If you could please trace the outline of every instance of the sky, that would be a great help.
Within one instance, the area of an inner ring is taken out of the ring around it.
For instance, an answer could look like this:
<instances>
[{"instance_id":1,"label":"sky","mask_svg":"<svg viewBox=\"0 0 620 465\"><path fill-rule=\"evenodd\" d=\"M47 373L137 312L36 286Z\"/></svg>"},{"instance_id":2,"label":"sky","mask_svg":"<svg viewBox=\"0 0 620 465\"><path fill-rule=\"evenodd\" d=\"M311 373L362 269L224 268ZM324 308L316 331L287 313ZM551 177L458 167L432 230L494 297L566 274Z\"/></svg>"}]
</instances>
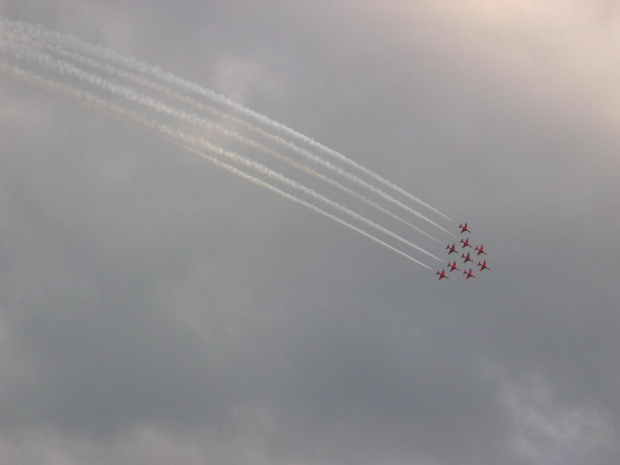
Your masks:
<instances>
[{"instance_id":1,"label":"sky","mask_svg":"<svg viewBox=\"0 0 620 465\"><path fill-rule=\"evenodd\" d=\"M8 63L191 134L290 176L439 258L443 263L328 205L325 210L412 257L422 265L316 211L226 171L140 125L120 120L100 104L88 105L0 70L0 460L10 465L144 464L371 465L616 465L620 459L620 307L618 238L620 231L620 89L620 8L612 1L473 0L469 1L319 1L1 0L0 15L104 46L214 91L343 155L407 191L451 219L390 192L457 238L346 180L341 181L439 240L435 241L339 190L220 133L196 127L83 82L69 72L57 72L5 47L14 40L2 30L0 64ZM472 244L484 243L490 268L465 281L458 270L439 282L434 272L448 261L445 244L459 241L458 223L468 221ZM225 118L207 113L202 117L253 140L265 139ZM140 87L158 100L198 113L163 91ZM93 69L89 72L129 88L128 80ZM314 205L318 198L284 188ZM222 112L245 119L241 113L213 104ZM312 153L329 158L314 147L295 141Z\"/></svg>"}]
</instances>

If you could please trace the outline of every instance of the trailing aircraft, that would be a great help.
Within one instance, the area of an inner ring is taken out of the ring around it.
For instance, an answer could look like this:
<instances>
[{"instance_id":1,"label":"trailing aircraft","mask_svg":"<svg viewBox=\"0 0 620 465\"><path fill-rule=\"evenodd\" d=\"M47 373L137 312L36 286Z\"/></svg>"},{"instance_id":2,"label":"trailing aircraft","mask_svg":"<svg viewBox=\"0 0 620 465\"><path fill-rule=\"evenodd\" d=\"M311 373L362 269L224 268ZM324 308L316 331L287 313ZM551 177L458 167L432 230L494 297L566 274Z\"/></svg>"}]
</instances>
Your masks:
<instances>
[{"instance_id":1,"label":"trailing aircraft","mask_svg":"<svg viewBox=\"0 0 620 465\"><path fill-rule=\"evenodd\" d=\"M469 271L466 270L462 273L467 275L465 279L467 280L468 279L471 277L473 278L477 278L476 277L473 273L471 267Z\"/></svg>"},{"instance_id":2,"label":"trailing aircraft","mask_svg":"<svg viewBox=\"0 0 620 465\"><path fill-rule=\"evenodd\" d=\"M461 234L464 234L466 232L471 232L468 228L468 224L467 222L463 225L464 224L459 224L459 228L461 228Z\"/></svg>"},{"instance_id":3,"label":"trailing aircraft","mask_svg":"<svg viewBox=\"0 0 620 465\"><path fill-rule=\"evenodd\" d=\"M478 251L477 256L481 255L479 254L483 254L487 255L487 254L484 250L484 245L483 247L482 243L480 247L477 246L476 245L475 250Z\"/></svg>"},{"instance_id":4,"label":"trailing aircraft","mask_svg":"<svg viewBox=\"0 0 620 465\"><path fill-rule=\"evenodd\" d=\"M438 281L439 280L443 279L441 278L449 279L447 275L446 277L445 270L446 269L442 269L441 273L439 270L436 273L436 275L439 275Z\"/></svg>"},{"instance_id":5,"label":"trailing aircraft","mask_svg":"<svg viewBox=\"0 0 620 465\"><path fill-rule=\"evenodd\" d=\"M455 261L452 263L448 262L448 266L452 269L448 270L451 272L455 270L461 271L460 270L456 265L456 261Z\"/></svg>"},{"instance_id":6,"label":"trailing aircraft","mask_svg":"<svg viewBox=\"0 0 620 465\"><path fill-rule=\"evenodd\" d=\"M480 267L480 271L483 271L485 269L491 270L490 269L487 265L486 259L483 263L478 262L478 266Z\"/></svg>"},{"instance_id":7,"label":"trailing aircraft","mask_svg":"<svg viewBox=\"0 0 620 465\"><path fill-rule=\"evenodd\" d=\"M466 256L463 252L462 257L464 259L464 263L467 263L469 261L473 263L473 261L470 256L470 254L469 252Z\"/></svg>"},{"instance_id":8,"label":"trailing aircraft","mask_svg":"<svg viewBox=\"0 0 620 465\"><path fill-rule=\"evenodd\" d=\"M462 239L461 239L460 243L463 243L462 248L469 247L471 248L471 245L469 243L469 238L464 239L466 240Z\"/></svg>"},{"instance_id":9,"label":"trailing aircraft","mask_svg":"<svg viewBox=\"0 0 620 465\"><path fill-rule=\"evenodd\" d=\"M452 244L450 247L449 243L445 248L449 250L448 255L454 252L457 253L456 249L455 248L455 244Z\"/></svg>"}]
</instances>

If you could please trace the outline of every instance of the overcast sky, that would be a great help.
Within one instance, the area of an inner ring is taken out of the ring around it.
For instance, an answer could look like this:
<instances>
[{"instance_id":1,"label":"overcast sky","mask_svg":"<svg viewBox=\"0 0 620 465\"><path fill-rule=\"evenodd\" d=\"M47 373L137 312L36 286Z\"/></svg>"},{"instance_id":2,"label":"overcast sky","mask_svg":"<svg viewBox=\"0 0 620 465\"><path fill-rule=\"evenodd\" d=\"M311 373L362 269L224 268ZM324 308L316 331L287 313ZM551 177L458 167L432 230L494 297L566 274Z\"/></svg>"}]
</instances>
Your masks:
<instances>
[{"instance_id":1,"label":"overcast sky","mask_svg":"<svg viewBox=\"0 0 620 465\"><path fill-rule=\"evenodd\" d=\"M414 203L416 209L457 235L459 221L469 221L472 244L484 243L490 268L467 281L456 271L441 281L429 270L315 212L235 176L110 115L0 73L0 463L11 465L203 464L314 465L615 465L619 463L620 395L620 214L620 7L607 0L335 1L0 0L0 16L77 36L147 62L224 95L343 154L383 176L455 220L450 221ZM456 239L414 216L402 215L443 242L438 244L314 179L311 188L345 203L447 262L445 243ZM217 134L197 131L207 140L257 159L261 156ZM378 233L381 238L435 269L444 265ZM83 89L73 77L47 72L47 77ZM5 52L1 61L19 62Z\"/></svg>"}]
</instances>

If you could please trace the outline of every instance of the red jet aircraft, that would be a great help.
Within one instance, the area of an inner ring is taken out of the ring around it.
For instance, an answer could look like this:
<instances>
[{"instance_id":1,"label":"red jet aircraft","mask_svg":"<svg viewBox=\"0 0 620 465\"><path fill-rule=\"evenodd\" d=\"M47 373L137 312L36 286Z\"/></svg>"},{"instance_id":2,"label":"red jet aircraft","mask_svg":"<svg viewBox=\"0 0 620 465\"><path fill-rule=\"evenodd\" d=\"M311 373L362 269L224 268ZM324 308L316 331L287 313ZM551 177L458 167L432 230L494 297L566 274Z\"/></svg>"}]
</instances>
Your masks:
<instances>
[{"instance_id":1,"label":"red jet aircraft","mask_svg":"<svg viewBox=\"0 0 620 465\"><path fill-rule=\"evenodd\" d=\"M449 243L446 247L447 250L449 250L448 255L454 252L457 253L456 249L455 248L455 244L452 244L450 247Z\"/></svg>"},{"instance_id":2,"label":"red jet aircraft","mask_svg":"<svg viewBox=\"0 0 620 465\"><path fill-rule=\"evenodd\" d=\"M468 279L471 277L476 278L476 277L473 273L471 267L469 271L466 270L462 273L467 275L465 279L467 280Z\"/></svg>"},{"instance_id":3,"label":"red jet aircraft","mask_svg":"<svg viewBox=\"0 0 620 465\"><path fill-rule=\"evenodd\" d=\"M477 266L480 266L480 271L483 271L485 269L491 270L490 269L487 265L486 259L483 263L481 263L479 262Z\"/></svg>"},{"instance_id":4,"label":"red jet aircraft","mask_svg":"<svg viewBox=\"0 0 620 465\"><path fill-rule=\"evenodd\" d=\"M487 255L485 251L484 250L484 245L483 247L482 243L480 247L476 246L475 249L477 252L478 250L477 256L481 255L479 254L483 254Z\"/></svg>"},{"instance_id":5,"label":"red jet aircraft","mask_svg":"<svg viewBox=\"0 0 620 465\"><path fill-rule=\"evenodd\" d=\"M460 243L463 243L462 248L469 247L471 248L471 245L469 243L469 238L464 239L466 240L462 239L461 239Z\"/></svg>"},{"instance_id":6,"label":"red jet aircraft","mask_svg":"<svg viewBox=\"0 0 620 465\"><path fill-rule=\"evenodd\" d=\"M452 269L448 270L451 272L455 270L461 271L460 270L456 265L456 261L455 261L452 263L448 262L448 266Z\"/></svg>"},{"instance_id":7,"label":"red jet aircraft","mask_svg":"<svg viewBox=\"0 0 620 465\"><path fill-rule=\"evenodd\" d=\"M459 223L459 228L461 228L461 234L464 234L466 232L471 232L468 228L468 226L467 221L464 225L460 224Z\"/></svg>"},{"instance_id":8,"label":"red jet aircraft","mask_svg":"<svg viewBox=\"0 0 620 465\"><path fill-rule=\"evenodd\" d=\"M439 269L436 273L436 275L439 275L438 281L439 280L443 279L441 278L449 279L447 275L446 277L445 270L444 268L440 273Z\"/></svg>"},{"instance_id":9,"label":"red jet aircraft","mask_svg":"<svg viewBox=\"0 0 620 465\"><path fill-rule=\"evenodd\" d=\"M466 256L463 252L462 257L464 259L464 263L467 263L469 261L473 263L473 261L470 257L470 253L469 252Z\"/></svg>"}]
</instances>

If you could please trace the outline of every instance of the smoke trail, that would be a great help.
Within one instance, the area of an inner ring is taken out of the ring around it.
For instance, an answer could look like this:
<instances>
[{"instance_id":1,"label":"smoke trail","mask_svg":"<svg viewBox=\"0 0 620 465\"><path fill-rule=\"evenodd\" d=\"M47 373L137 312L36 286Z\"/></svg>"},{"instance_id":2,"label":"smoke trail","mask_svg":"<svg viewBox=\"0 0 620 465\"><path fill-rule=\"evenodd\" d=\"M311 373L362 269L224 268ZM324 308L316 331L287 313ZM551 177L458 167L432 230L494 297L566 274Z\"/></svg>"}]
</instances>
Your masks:
<instances>
[{"instance_id":1,"label":"smoke trail","mask_svg":"<svg viewBox=\"0 0 620 465\"><path fill-rule=\"evenodd\" d=\"M280 154L252 140L245 138L218 125L209 122L197 116L185 113L184 119L191 123L219 133L253 148L278 158L331 184L368 204L426 236L439 243L444 243L390 211L371 201L362 195L319 173L294 162ZM308 159L322 165L373 192L428 222L446 233L456 237L448 231L423 215L355 176L332 164L298 147L283 139L268 133L258 128L248 125L256 130L262 135L278 142L282 145L291 149L304 156ZM76 61L81 61L93 67L102 68L111 73L125 77L129 74L107 65L102 65L89 59L69 54ZM22 45L31 55L40 54L37 59L47 65L55 68L60 71L54 64L50 64L52 57L39 51L34 52L32 47ZM65 61L58 60L64 69L82 79L84 71ZM90 74L89 82L102 86L102 79ZM138 78L140 83L147 86L154 86L148 81ZM185 101L184 97L164 88L168 92L177 95ZM204 105L189 99L193 104L204 107ZM115 91L107 87L108 90Z\"/></svg>"},{"instance_id":2,"label":"smoke trail","mask_svg":"<svg viewBox=\"0 0 620 465\"><path fill-rule=\"evenodd\" d=\"M14 49L16 53L29 57L60 73L72 75L86 82L134 102L183 121L189 122L198 126L209 127L214 126L200 117L168 106L148 96L136 92L129 88L117 85L107 80L91 74L72 64L63 60L56 59L50 55L23 44L14 44L9 42L1 44L4 49ZM240 155L220 149L201 139L197 139L187 135L177 129L169 135L194 145L199 144L205 149L231 159L256 171L306 194L407 245L441 262L443 260L378 224L305 186L282 175L261 164ZM235 136L244 140L249 144L256 144L240 136ZM166 126L161 125L160 132L165 131ZM224 128L218 130L228 132Z\"/></svg>"},{"instance_id":3,"label":"smoke trail","mask_svg":"<svg viewBox=\"0 0 620 465\"><path fill-rule=\"evenodd\" d=\"M76 101L108 112L122 120L136 124L152 131L169 143L191 153L198 155L215 165L241 177L257 185L267 189L287 199L304 206L356 232L369 239L432 271L433 269L402 251L367 232L330 213L325 211L309 202L284 191L268 183L203 152L194 147L191 136L185 143L179 142L185 135L181 132L146 118L138 114L109 103L89 93L43 78L0 61L0 71L10 75L15 78L52 90ZM207 150L220 154L225 153L223 149L207 143Z\"/></svg>"},{"instance_id":4,"label":"smoke trail","mask_svg":"<svg viewBox=\"0 0 620 465\"><path fill-rule=\"evenodd\" d=\"M197 145L213 153L223 156L232 160L266 176L314 198L337 210L342 212L363 223L441 262L443 262L443 260L378 224L303 185L280 174L262 165L247 158L229 151L224 150L209 143L201 139L196 139L177 130L173 130L172 136L192 145Z\"/></svg>"},{"instance_id":5,"label":"smoke trail","mask_svg":"<svg viewBox=\"0 0 620 465\"><path fill-rule=\"evenodd\" d=\"M90 56L95 56L99 58L159 79L221 104L267 126L280 131L294 138L331 156L352 167L445 218L452 221L449 217L398 186L341 154L286 126L229 99L222 95L191 82L162 69L131 57L124 56L113 50L99 45L92 44L76 37L46 30L42 27L14 21L10 21L0 18L0 25L15 30L30 36L40 38L44 41L52 41L62 46L71 48ZM443 228L435 224L440 229L456 238L456 236ZM424 218L422 214L417 215Z\"/></svg>"},{"instance_id":6,"label":"smoke trail","mask_svg":"<svg viewBox=\"0 0 620 465\"><path fill-rule=\"evenodd\" d=\"M254 132L271 141L291 150L309 160L339 174L349 180L377 194L386 200L393 203L428 222L432 225L455 237L454 235L426 217L352 174L283 139L245 121L225 113L172 90L131 73L87 57L41 42L41 46L77 62L122 78L127 79L181 101L199 110L210 112L216 116L230 121ZM218 132L272 156L327 183L375 208L394 219L404 224L438 243L444 244L443 242L390 211L357 192L344 186L333 179L327 177L312 169L293 161L288 157L255 142L227 130L216 124L208 123L208 129Z\"/></svg>"},{"instance_id":7,"label":"smoke trail","mask_svg":"<svg viewBox=\"0 0 620 465\"><path fill-rule=\"evenodd\" d=\"M396 205L452 236L456 236L432 220L394 198L388 194L351 173L317 156L278 136L265 131L244 121L226 114L192 99L181 95L167 88L159 86L152 82L123 71L109 65L103 64L92 59L75 53L67 52L63 49L41 41L43 47L52 49L54 53L67 56L74 61L80 62L115 75L135 81L147 87L155 88L200 109L209 111L219 116L233 121L288 149L312 162L322 166L328 170L335 172L352 182L376 194L385 200ZM390 216L397 216L397 219L421 233L439 243L444 243L396 215L390 212ZM85 44L86 49L95 45ZM359 197L363 197L359 194L353 194ZM364 197L365 202L370 202ZM385 209L380 208L385 214ZM231 137L229 132L227 137Z\"/></svg>"}]
</instances>

